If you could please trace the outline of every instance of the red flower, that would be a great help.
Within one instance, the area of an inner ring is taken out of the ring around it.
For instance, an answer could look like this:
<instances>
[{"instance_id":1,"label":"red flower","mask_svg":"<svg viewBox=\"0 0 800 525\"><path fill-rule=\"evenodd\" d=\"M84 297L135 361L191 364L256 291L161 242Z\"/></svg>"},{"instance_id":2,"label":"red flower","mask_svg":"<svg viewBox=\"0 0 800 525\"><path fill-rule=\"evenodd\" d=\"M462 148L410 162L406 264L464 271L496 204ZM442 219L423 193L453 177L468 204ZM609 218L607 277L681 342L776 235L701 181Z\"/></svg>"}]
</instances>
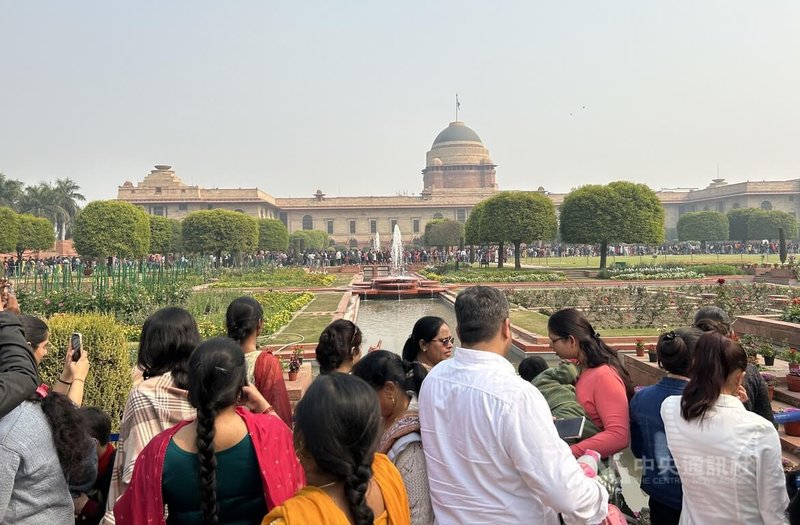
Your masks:
<instances>
[{"instance_id":1,"label":"red flower","mask_svg":"<svg viewBox=\"0 0 800 525\"><path fill-rule=\"evenodd\" d=\"M725 283L725 279L724 278L720 278L717 280L718 284L723 285Z\"/></svg>"}]
</instances>

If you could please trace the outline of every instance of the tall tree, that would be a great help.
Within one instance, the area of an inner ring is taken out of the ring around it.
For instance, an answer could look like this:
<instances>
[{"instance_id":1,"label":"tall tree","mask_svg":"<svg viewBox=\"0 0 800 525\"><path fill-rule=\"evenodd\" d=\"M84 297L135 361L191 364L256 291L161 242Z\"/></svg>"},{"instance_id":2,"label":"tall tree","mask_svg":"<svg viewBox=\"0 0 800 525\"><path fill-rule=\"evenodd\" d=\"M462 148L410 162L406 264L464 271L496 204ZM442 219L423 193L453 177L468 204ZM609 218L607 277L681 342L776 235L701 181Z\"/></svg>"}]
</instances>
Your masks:
<instances>
[{"instance_id":1,"label":"tall tree","mask_svg":"<svg viewBox=\"0 0 800 525\"><path fill-rule=\"evenodd\" d=\"M658 244L664 241L664 211L655 192L645 185L619 181L605 185L587 185L571 191L565 198L560 210L560 227L563 240L568 243L587 244L600 244L600 268L606 268L608 244L614 242L627 243Z\"/></svg>"},{"instance_id":2,"label":"tall tree","mask_svg":"<svg viewBox=\"0 0 800 525\"><path fill-rule=\"evenodd\" d=\"M258 225L256 219L245 214L222 209L191 212L183 221L182 228L184 249L192 253L205 254L213 253L220 259L223 251L238 255L242 252L255 250L258 240Z\"/></svg>"},{"instance_id":3,"label":"tall tree","mask_svg":"<svg viewBox=\"0 0 800 525\"><path fill-rule=\"evenodd\" d=\"M465 223L464 229L465 241L470 247L470 263L474 262L475 252L474 246L482 243L483 239L481 238L480 225L484 207L484 201L481 201L473 207Z\"/></svg>"},{"instance_id":4,"label":"tall tree","mask_svg":"<svg viewBox=\"0 0 800 525\"><path fill-rule=\"evenodd\" d=\"M0 238L0 253L6 253L15 251L17 242L19 235L19 216L12 209L5 207L0 207Z\"/></svg>"},{"instance_id":5,"label":"tall tree","mask_svg":"<svg viewBox=\"0 0 800 525\"><path fill-rule=\"evenodd\" d=\"M487 199L483 208L480 227L480 232L485 234L490 240L510 242L514 246L515 260L515 270L521 270L521 244L541 240L553 240L557 233L557 221L554 207L551 200L544 195L536 192L500 192Z\"/></svg>"},{"instance_id":6,"label":"tall tree","mask_svg":"<svg viewBox=\"0 0 800 525\"><path fill-rule=\"evenodd\" d=\"M677 225L678 240L683 241L700 241L704 243L707 241L720 241L727 240L729 236L729 224L727 216L723 213L712 211L702 211L698 212L690 212L680 216Z\"/></svg>"},{"instance_id":7,"label":"tall tree","mask_svg":"<svg viewBox=\"0 0 800 525\"><path fill-rule=\"evenodd\" d=\"M47 250L52 248L55 241L55 236L53 224L46 218L25 214L18 215L18 230L19 232L15 249L17 256L17 260L22 260L23 252L27 250L37 251L38 250Z\"/></svg>"},{"instance_id":8,"label":"tall tree","mask_svg":"<svg viewBox=\"0 0 800 525\"><path fill-rule=\"evenodd\" d=\"M176 236L176 231L180 229L180 222L175 219L171 219L159 216L148 215L150 231L150 242L149 253L165 254L179 252Z\"/></svg>"},{"instance_id":9,"label":"tall tree","mask_svg":"<svg viewBox=\"0 0 800 525\"><path fill-rule=\"evenodd\" d=\"M62 241L66 238L68 224L74 220L80 209L78 202L85 202L85 197L79 192L80 186L69 178L58 178L53 186L54 197L54 203L66 212L56 224Z\"/></svg>"},{"instance_id":10,"label":"tall tree","mask_svg":"<svg viewBox=\"0 0 800 525\"><path fill-rule=\"evenodd\" d=\"M286 227L283 222L277 219L259 219L259 233L258 248L267 251L284 251L288 249L289 241L289 235Z\"/></svg>"},{"instance_id":11,"label":"tall tree","mask_svg":"<svg viewBox=\"0 0 800 525\"><path fill-rule=\"evenodd\" d=\"M753 240L763 239L772 240L778 239L779 235L779 230L783 228L785 236L792 239L796 239L798 233L797 222L795 218L789 214L785 212L777 210L764 210L756 209L749 215L747 225L748 239Z\"/></svg>"},{"instance_id":12,"label":"tall tree","mask_svg":"<svg viewBox=\"0 0 800 525\"><path fill-rule=\"evenodd\" d=\"M425 246L434 246L443 247L446 252L453 246L459 246L464 236L464 225L457 221L450 219L435 219L425 224L424 241Z\"/></svg>"},{"instance_id":13,"label":"tall tree","mask_svg":"<svg viewBox=\"0 0 800 525\"><path fill-rule=\"evenodd\" d=\"M747 229L749 219L752 213L756 212L757 208L739 208L728 211L727 216L729 223L729 239L738 240L745 242L753 238L749 236Z\"/></svg>"},{"instance_id":14,"label":"tall tree","mask_svg":"<svg viewBox=\"0 0 800 525\"><path fill-rule=\"evenodd\" d=\"M61 207L58 197L53 187L46 183L40 183L35 185L27 186L23 194L20 198L17 208L20 213L24 213L40 217L45 217L55 224L67 220L68 213L65 209Z\"/></svg>"},{"instance_id":15,"label":"tall tree","mask_svg":"<svg viewBox=\"0 0 800 525\"><path fill-rule=\"evenodd\" d=\"M23 193L24 183L18 180L9 178L1 172L0 174L0 206L13 209L17 209L17 204Z\"/></svg>"},{"instance_id":16,"label":"tall tree","mask_svg":"<svg viewBox=\"0 0 800 525\"><path fill-rule=\"evenodd\" d=\"M76 251L83 257L98 258L115 255L119 257L138 258L147 254L150 246L150 225L147 214L142 209L127 202L112 200L105 201L92 201L77 214L74 227L74 243Z\"/></svg>"}]
</instances>

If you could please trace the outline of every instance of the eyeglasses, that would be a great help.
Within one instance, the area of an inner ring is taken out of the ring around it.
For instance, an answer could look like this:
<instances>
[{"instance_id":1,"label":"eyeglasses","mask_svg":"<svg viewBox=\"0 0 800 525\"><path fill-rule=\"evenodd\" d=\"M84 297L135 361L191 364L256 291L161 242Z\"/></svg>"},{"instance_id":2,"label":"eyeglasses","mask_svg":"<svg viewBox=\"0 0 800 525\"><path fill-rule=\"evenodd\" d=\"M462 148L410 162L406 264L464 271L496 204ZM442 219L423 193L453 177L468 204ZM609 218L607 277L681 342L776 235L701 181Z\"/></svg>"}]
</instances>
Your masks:
<instances>
[{"instance_id":1,"label":"eyeglasses","mask_svg":"<svg viewBox=\"0 0 800 525\"><path fill-rule=\"evenodd\" d=\"M440 339L433 339L441 343L443 346L454 345L455 340L453 336L449 337L448 337Z\"/></svg>"},{"instance_id":2,"label":"eyeglasses","mask_svg":"<svg viewBox=\"0 0 800 525\"><path fill-rule=\"evenodd\" d=\"M564 336L566 337L559 337L555 339L550 339L549 347L554 347L555 343L556 343L559 341L569 339L569 336Z\"/></svg>"}]
</instances>

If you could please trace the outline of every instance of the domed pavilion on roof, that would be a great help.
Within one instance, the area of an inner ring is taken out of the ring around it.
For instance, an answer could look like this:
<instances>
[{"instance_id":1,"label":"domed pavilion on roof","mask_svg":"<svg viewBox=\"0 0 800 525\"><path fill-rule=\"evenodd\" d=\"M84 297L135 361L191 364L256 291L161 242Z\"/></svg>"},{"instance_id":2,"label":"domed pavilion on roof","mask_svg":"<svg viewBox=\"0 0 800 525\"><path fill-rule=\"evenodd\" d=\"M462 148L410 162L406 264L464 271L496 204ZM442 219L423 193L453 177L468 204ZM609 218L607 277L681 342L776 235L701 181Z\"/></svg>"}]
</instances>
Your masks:
<instances>
[{"instance_id":1,"label":"domed pavilion on roof","mask_svg":"<svg viewBox=\"0 0 800 525\"><path fill-rule=\"evenodd\" d=\"M426 155L426 167L422 170L424 191L429 192L458 189L475 190L473 189L496 190L495 171L496 166L492 162L486 149L477 133L460 121L454 121L437 135L430 150Z\"/></svg>"}]
</instances>

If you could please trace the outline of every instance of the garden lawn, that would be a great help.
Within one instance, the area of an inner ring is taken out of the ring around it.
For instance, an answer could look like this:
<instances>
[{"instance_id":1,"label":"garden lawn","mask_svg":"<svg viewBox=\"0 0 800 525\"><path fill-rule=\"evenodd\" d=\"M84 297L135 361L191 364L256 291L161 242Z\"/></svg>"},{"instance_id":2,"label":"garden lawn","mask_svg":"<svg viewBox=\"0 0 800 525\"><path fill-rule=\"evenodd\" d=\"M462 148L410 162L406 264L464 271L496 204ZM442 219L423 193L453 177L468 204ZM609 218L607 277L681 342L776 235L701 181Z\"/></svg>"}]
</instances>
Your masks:
<instances>
[{"instance_id":1,"label":"garden lawn","mask_svg":"<svg viewBox=\"0 0 800 525\"><path fill-rule=\"evenodd\" d=\"M268 337L260 338L259 343L264 344L281 344L286 345L296 343L316 343L319 339L320 334L331 321L331 317L326 315L306 315L300 314L279 333Z\"/></svg>"},{"instance_id":2,"label":"garden lawn","mask_svg":"<svg viewBox=\"0 0 800 525\"><path fill-rule=\"evenodd\" d=\"M628 266L660 264L684 265L707 264L726 264L733 265L747 263L759 264L763 262L768 263L780 263L778 254L765 255L763 261L761 254L733 255L723 255L703 254L701 255L659 255L655 260L651 255L637 256L608 256L607 264L610 268L616 262L625 262ZM600 257L586 257L574 256L572 257L554 257L540 258L522 257L521 262L525 266L545 267L556 270L564 268L577 268L598 269ZM513 268L513 259L509 261ZM479 265L475 263L475 268Z\"/></svg>"},{"instance_id":3,"label":"garden lawn","mask_svg":"<svg viewBox=\"0 0 800 525\"><path fill-rule=\"evenodd\" d=\"M328 312L335 312L342 298L342 293L319 293L321 294L316 294L315 299L307 305L303 313Z\"/></svg>"},{"instance_id":4,"label":"garden lawn","mask_svg":"<svg viewBox=\"0 0 800 525\"><path fill-rule=\"evenodd\" d=\"M321 273L313 273L307 272L302 268L279 268L271 269L267 267L245 270L237 269L226 270L219 274L219 280L211 285L214 288L244 288L267 287L330 287L336 280L333 274Z\"/></svg>"}]
</instances>

